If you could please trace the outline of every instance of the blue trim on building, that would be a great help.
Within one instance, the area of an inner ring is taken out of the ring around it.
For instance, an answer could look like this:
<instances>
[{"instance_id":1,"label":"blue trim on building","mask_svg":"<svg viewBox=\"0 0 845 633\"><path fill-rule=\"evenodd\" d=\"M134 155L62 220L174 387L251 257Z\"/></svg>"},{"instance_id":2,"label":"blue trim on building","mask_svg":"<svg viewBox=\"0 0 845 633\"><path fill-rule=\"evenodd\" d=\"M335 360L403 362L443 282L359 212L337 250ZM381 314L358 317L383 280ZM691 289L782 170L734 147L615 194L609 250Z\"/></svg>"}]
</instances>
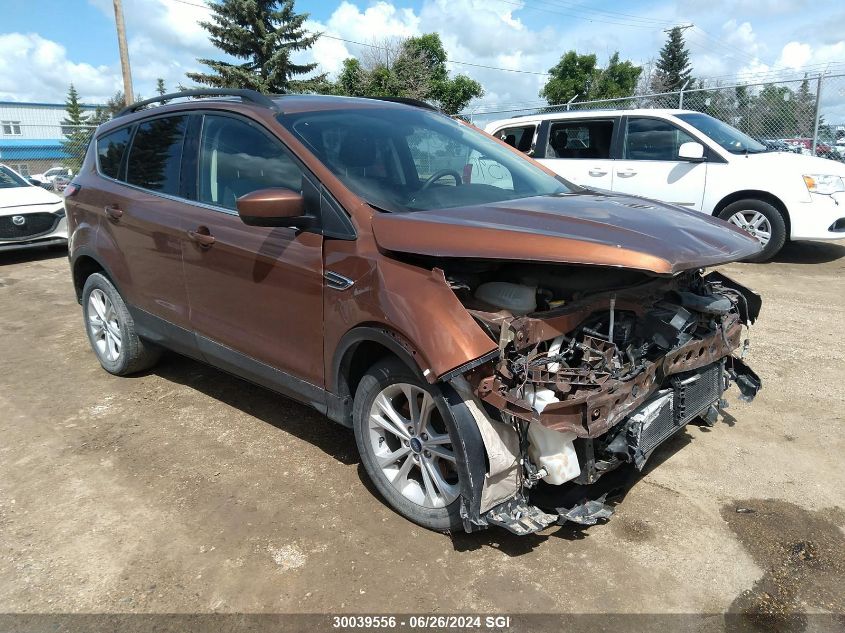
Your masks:
<instances>
[{"instance_id":1,"label":"blue trim on building","mask_svg":"<svg viewBox=\"0 0 845 633\"><path fill-rule=\"evenodd\" d=\"M67 157L62 147L62 141L57 139L53 140L41 139L0 139L0 160L5 161L40 160L50 160L63 159Z\"/></svg>"}]
</instances>

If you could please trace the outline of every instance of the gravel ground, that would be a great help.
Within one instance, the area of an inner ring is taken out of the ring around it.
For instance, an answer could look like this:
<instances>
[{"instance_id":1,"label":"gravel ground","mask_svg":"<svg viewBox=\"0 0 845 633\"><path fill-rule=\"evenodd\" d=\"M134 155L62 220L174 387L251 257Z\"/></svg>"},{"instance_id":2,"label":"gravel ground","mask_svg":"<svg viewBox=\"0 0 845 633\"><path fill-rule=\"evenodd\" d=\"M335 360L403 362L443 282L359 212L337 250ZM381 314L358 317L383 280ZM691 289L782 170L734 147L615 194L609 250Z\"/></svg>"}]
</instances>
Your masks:
<instances>
[{"instance_id":1,"label":"gravel ground","mask_svg":"<svg viewBox=\"0 0 845 633\"><path fill-rule=\"evenodd\" d=\"M121 379L102 372L87 344L63 253L32 251L0 256L0 612L250 612L319 613L392 612L763 613L747 618L749 623L800 631L808 624L800 612L845 612L845 469L841 466L845 447L845 337L845 241L825 244L790 244L772 264L732 264L724 271L763 294L764 310L752 333L748 360L764 380L764 389L752 405L738 402L732 390L728 415L711 429L693 426L664 446L607 523L581 531L564 526L522 539L497 530L449 536L418 528L387 509L366 480L350 433L304 407L191 360L169 354L153 372Z\"/></svg>"}]
</instances>

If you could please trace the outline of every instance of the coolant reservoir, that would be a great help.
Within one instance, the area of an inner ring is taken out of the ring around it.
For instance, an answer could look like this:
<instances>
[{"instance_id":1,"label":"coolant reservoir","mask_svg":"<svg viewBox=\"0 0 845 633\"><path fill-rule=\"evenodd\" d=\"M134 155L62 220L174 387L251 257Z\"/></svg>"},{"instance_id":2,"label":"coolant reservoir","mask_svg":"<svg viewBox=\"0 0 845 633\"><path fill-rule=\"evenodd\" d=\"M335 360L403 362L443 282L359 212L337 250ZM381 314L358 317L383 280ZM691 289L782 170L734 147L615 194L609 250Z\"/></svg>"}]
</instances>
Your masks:
<instances>
[{"instance_id":1,"label":"coolant reservoir","mask_svg":"<svg viewBox=\"0 0 845 633\"><path fill-rule=\"evenodd\" d=\"M576 437L574 433L553 431L536 422L531 422L528 428L529 445L528 449L529 455L534 463L540 468L545 468L547 474L542 480L554 485L560 485L577 477L581 472L573 442Z\"/></svg>"},{"instance_id":2,"label":"coolant reservoir","mask_svg":"<svg viewBox=\"0 0 845 633\"><path fill-rule=\"evenodd\" d=\"M507 310L516 315L524 315L536 310L536 297L537 291L535 287L505 282L488 282L478 286L474 294L476 298L498 308Z\"/></svg>"}]
</instances>

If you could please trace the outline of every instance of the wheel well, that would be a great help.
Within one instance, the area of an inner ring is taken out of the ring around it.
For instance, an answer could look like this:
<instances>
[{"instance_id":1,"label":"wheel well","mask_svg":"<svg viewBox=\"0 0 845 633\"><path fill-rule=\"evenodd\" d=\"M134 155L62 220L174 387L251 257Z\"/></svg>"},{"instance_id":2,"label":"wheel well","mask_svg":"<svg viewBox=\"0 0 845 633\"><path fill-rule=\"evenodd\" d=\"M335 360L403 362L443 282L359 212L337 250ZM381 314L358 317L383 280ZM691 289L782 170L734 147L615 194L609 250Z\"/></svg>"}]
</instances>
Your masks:
<instances>
[{"instance_id":1,"label":"wheel well","mask_svg":"<svg viewBox=\"0 0 845 633\"><path fill-rule=\"evenodd\" d=\"M346 391L346 395L353 397L361 380L366 372L378 361L388 356L398 357L391 349L375 341L364 340L351 347L346 351L340 365L340 373L338 380L340 389Z\"/></svg>"},{"instance_id":2,"label":"wheel well","mask_svg":"<svg viewBox=\"0 0 845 633\"><path fill-rule=\"evenodd\" d=\"M760 200L772 205L780 212L785 222L788 238L791 233L791 228L789 214L787 208L781 200L769 192L758 190L742 190L730 194L721 200L715 207L713 211L713 216L717 216L729 205L740 200L749 199Z\"/></svg>"},{"instance_id":3,"label":"wheel well","mask_svg":"<svg viewBox=\"0 0 845 633\"><path fill-rule=\"evenodd\" d=\"M74 286L78 302L82 300L82 290L87 279L94 273L101 273L105 274L104 268L94 259L88 256L81 256L74 262L73 277Z\"/></svg>"}]
</instances>

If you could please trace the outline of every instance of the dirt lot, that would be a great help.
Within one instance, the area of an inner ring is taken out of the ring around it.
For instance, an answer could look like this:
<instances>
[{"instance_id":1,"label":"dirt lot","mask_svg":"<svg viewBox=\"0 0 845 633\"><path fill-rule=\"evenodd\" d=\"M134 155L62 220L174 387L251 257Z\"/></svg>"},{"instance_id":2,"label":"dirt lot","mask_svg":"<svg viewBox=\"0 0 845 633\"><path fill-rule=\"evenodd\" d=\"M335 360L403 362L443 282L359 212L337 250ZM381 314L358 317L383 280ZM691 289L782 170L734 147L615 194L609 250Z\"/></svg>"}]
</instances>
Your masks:
<instances>
[{"instance_id":1,"label":"dirt lot","mask_svg":"<svg viewBox=\"0 0 845 633\"><path fill-rule=\"evenodd\" d=\"M118 379L102 371L88 347L63 254L39 252L0 255L0 612L533 612L710 612L766 610L784 615L789 628L804 627L794 610L845 612L845 389L845 243L790 245L774 263L730 266L725 271L762 293L765 304L747 358L764 380L764 389L752 406L738 402L732 390L728 416L711 429L694 426L665 446L607 523L582 531L564 526L524 539L496 530L452 537L419 529L387 509L366 482L350 433L304 407L185 358L170 354L151 374Z\"/></svg>"}]
</instances>

